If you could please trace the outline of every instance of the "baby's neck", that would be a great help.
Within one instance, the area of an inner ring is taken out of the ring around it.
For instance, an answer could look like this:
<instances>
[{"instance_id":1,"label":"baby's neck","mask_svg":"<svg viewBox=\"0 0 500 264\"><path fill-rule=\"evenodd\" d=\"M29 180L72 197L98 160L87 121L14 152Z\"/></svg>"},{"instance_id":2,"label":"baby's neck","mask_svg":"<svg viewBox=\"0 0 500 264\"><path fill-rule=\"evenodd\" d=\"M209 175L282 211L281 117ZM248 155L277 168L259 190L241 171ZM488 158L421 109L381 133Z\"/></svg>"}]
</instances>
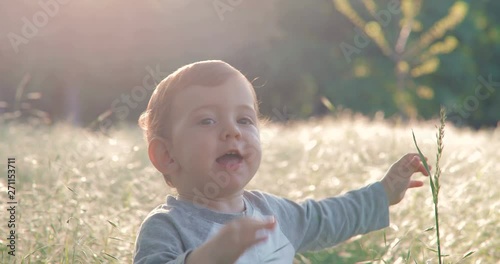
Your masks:
<instances>
[{"instance_id":1,"label":"baby's neck","mask_svg":"<svg viewBox=\"0 0 500 264\"><path fill-rule=\"evenodd\" d=\"M239 213L243 212L246 208L243 199L243 194L239 193L228 197L222 197L210 198L204 197L203 200L204 202L200 205L199 198L192 194L185 194L179 193L177 196L179 200L188 201L194 203L198 200L197 204L211 210L223 213Z\"/></svg>"}]
</instances>

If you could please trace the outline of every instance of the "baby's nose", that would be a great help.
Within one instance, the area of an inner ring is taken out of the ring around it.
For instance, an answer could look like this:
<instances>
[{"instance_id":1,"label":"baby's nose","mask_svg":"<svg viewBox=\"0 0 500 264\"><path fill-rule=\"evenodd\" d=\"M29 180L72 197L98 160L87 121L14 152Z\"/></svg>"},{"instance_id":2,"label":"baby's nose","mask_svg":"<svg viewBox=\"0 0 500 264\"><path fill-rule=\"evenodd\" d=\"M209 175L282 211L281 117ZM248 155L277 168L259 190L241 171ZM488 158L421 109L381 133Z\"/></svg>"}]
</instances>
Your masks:
<instances>
[{"instance_id":1,"label":"baby's nose","mask_svg":"<svg viewBox=\"0 0 500 264\"><path fill-rule=\"evenodd\" d=\"M237 125L237 124L229 122L224 125L223 130L221 134L222 139L225 140L229 138L239 138L241 135L241 133Z\"/></svg>"}]
</instances>

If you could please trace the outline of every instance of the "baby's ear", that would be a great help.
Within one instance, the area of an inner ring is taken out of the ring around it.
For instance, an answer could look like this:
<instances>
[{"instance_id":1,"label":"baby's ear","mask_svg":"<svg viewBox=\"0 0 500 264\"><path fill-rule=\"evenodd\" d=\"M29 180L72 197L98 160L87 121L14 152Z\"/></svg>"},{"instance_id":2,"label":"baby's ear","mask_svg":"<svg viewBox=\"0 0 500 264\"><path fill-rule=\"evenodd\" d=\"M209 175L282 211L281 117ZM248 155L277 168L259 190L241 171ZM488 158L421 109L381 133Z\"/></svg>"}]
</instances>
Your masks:
<instances>
[{"instance_id":1,"label":"baby's ear","mask_svg":"<svg viewBox=\"0 0 500 264\"><path fill-rule=\"evenodd\" d=\"M150 142L148 148L148 154L151 161L155 168L163 174L171 174L177 169L176 163L173 159L170 152L168 143L162 138L154 137Z\"/></svg>"}]
</instances>

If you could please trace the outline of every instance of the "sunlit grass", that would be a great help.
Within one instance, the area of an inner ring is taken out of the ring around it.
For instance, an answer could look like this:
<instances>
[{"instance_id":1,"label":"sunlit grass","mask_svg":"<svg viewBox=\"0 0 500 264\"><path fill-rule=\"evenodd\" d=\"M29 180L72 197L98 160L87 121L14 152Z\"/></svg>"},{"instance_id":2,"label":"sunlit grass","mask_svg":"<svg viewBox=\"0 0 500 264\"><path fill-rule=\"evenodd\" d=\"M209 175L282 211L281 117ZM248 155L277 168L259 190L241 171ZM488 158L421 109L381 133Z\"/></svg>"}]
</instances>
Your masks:
<instances>
[{"instance_id":1,"label":"sunlit grass","mask_svg":"<svg viewBox=\"0 0 500 264\"><path fill-rule=\"evenodd\" d=\"M94 133L62 124L50 127L36 126L0 123L0 162L4 170L7 157L16 157L19 208L17 212L19 238L17 252L17 263L130 263L133 255L136 232L141 222L150 210L164 201L164 196L173 191L165 185L162 178L149 163L142 135L138 128L121 126L108 134ZM281 126L272 124L262 129L263 158L259 172L248 188L263 190L299 201L308 198L321 198L342 193L380 179L391 164L407 152L415 152L410 129L418 135L419 147L430 159L435 152L435 122L396 125L380 121L368 121L362 118L342 118L337 120L327 119ZM495 188L500 170L500 129L475 132L464 129L460 130L447 125L446 149L441 159L442 176L440 180L441 190L439 199L441 242L445 263L457 263L465 252L476 251L466 263L495 263L500 257L500 212L500 192ZM430 250L436 243L433 231L424 231L434 225L432 198L427 185L417 190L410 190L401 203L391 208L391 226L385 230L354 238L334 248L318 253L308 253L298 257L302 263L351 263L380 260L389 263L423 263L428 260L437 262L436 254ZM14 263L14 259L8 258L6 246L6 219L3 213L0 228L0 263ZM5 177L0 182L2 201L6 198Z\"/></svg>"}]
</instances>

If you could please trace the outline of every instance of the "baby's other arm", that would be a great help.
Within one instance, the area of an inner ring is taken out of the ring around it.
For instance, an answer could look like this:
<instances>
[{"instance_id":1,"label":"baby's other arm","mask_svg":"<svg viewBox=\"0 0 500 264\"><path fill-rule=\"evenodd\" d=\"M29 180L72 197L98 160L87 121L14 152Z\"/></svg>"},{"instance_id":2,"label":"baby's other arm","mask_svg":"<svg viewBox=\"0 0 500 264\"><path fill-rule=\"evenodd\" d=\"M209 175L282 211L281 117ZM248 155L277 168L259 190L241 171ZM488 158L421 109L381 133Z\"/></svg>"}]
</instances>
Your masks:
<instances>
[{"instance_id":1,"label":"baby's other arm","mask_svg":"<svg viewBox=\"0 0 500 264\"><path fill-rule=\"evenodd\" d=\"M134 264L165 263L169 264L180 263L184 263L186 256L192 251L183 252L181 239L177 231L176 231L169 218L165 213L158 213L148 216L141 226L136 242L136 251L134 257Z\"/></svg>"},{"instance_id":2,"label":"baby's other arm","mask_svg":"<svg viewBox=\"0 0 500 264\"><path fill-rule=\"evenodd\" d=\"M208 264L230 264L235 263L242 254L248 249L254 245L267 239L267 231L271 231L276 225L275 219L261 221L256 219L245 217L233 221L227 224L220 230L218 234L190 253L187 258L186 263L191 264L203 263Z\"/></svg>"},{"instance_id":3,"label":"baby's other arm","mask_svg":"<svg viewBox=\"0 0 500 264\"><path fill-rule=\"evenodd\" d=\"M136 243L136 252L134 258L134 264L161 263L173 264L190 263L223 264L236 262L238 259L246 250L254 245L267 239L268 232L266 230L270 231L275 228L276 223L275 219L259 220L246 217L235 220L227 224L213 237L203 242L194 249L186 250L185 246L174 223L168 214L164 212L149 215L141 226Z\"/></svg>"}]
</instances>

